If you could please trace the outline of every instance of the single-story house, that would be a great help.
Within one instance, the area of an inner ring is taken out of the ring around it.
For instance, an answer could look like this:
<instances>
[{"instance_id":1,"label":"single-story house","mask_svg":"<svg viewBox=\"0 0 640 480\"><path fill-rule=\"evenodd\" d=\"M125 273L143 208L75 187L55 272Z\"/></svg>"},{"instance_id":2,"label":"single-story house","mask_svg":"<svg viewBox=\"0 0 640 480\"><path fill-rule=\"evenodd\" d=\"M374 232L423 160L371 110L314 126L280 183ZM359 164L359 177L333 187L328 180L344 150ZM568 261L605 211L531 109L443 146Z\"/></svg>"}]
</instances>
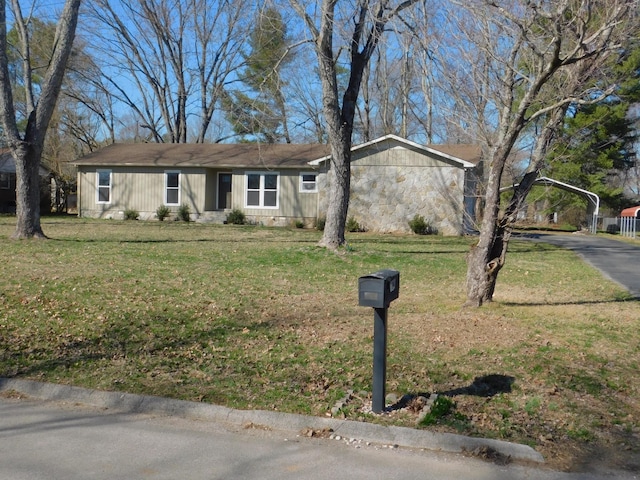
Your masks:
<instances>
[{"instance_id":1,"label":"single-story house","mask_svg":"<svg viewBox=\"0 0 640 480\"><path fill-rule=\"evenodd\" d=\"M16 213L16 167L15 160L8 149L0 149L0 213ZM41 190L41 197L40 206L41 212L49 212L51 208L51 184L53 177L52 173L42 165L40 168Z\"/></svg>"},{"instance_id":2,"label":"single-story house","mask_svg":"<svg viewBox=\"0 0 640 480\"><path fill-rule=\"evenodd\" d=\"M188 206L194 220L222 222L231 210L239 209L252 221L266 225L288 225L298 220L310 226L326 212L330 149L326 144L113 144L75 161L78 171L78 216L102 218L123 218L126 210L136 210L142 219L153 219L157 208L164 205L175 211L182 205ZM391 134L353 148L351 167L352 175L349 217L353 216L366 230L383 232L409 231L408 222L417 214L421 215L443 234L460 234L473 228L481 149L472 145L422 146Z\"/></svg>"}]
</instances>

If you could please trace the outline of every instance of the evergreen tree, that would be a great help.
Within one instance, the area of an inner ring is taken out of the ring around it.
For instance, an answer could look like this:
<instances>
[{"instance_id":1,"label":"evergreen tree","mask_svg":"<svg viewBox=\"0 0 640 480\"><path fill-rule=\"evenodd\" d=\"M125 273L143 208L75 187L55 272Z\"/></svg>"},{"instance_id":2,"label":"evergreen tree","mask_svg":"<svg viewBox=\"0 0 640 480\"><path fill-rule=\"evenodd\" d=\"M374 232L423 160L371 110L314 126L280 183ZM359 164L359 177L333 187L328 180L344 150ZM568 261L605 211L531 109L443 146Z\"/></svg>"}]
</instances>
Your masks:
<instances>
[{"instance_id":1,"label":"evergreen tree","mask_svg":"<svg viewBox=\"0 0 640 480\"><path fill-rule=\"evenodd\" d=\"M563 181L598 194L601 200L602 207L617 211L627 203L624 193L624 180L628 173L635 165L637 160L634 146L637 134L635 125L638 119L631 116L632 106L640 100L640 48L636 46L624 54L622 60L611 67L613 74L620 79L618 91L599 104L574 106L570 111L571 115L567 118L564 129L553 150L547 175L557 180ZM574 195L567 195L555 190L551 197L551 207L556 211L559 207L564 209L583 201Z\"/></svg>"},{"instance_id":2,"label":"evergreen tree","mask_svg":"<svg viewBox=\"0 0 640 480\"><path fill-rule=\"evenodd\" d=\"M274 8L266 8L259 13L256 24L249 37L250 52L245 58L246 65L240 78L247 88L247 93L240 91L225 92L222 103L227 116L236 134L254 136L268 143L275 143L283 139L288 143L291 143L287 122L287 114L283 90L285 84L280 73L282 68L291 59L288 50L287 28L279 11Z\"/></svg>"}]
</instances>

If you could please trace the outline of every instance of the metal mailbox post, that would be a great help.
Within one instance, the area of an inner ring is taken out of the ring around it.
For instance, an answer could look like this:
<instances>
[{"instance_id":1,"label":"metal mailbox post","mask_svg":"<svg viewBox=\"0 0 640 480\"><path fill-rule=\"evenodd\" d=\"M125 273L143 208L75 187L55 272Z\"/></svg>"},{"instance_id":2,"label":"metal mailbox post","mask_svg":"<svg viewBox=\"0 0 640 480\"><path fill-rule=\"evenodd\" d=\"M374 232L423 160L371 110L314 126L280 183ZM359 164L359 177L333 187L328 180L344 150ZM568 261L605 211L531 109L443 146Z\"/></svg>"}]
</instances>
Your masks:
<instances>
[{"instance_id":1,"label":"metal mailbox post","mask_svg":"<svg viewBox=\"0 0 640 480\"><path fill-rule=\"evenodd\" d=\"M372 404L373 413L379 413L383 411L385 406L386 360L387 332L387 311L390 303L399 297L399 272L395 270L385 269L359 278L359 306L374 307L374 338L373 361Z\"/></svg>"}]
</instances>

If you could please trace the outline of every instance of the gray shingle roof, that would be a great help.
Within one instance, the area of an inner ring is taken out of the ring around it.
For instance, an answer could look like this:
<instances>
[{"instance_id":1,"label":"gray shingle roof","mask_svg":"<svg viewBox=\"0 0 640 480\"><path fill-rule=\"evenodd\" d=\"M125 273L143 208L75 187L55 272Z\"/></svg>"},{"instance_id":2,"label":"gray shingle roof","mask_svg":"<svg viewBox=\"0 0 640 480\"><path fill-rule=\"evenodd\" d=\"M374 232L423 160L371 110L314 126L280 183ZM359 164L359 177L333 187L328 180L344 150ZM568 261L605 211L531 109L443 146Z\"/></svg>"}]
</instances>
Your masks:
<instances>
[{"instance_id":1,"label":"gray shingle roof","mask_svg":"<svg viewBox=\"0 0 640 480\"><path fill-rule=\"evenodd\" d=\"M291 168L307 166L307 162L329 154L329 146L319 144L165 144L149 143L129 144L124 143L110 145L74 161L77 166L149 166L172 167L266 167Z\"/></svg>"},{"instance_id":2,"label":"gray shingle roof","mask_svg":"<svg viewBox=\"0 0 640 480\"><path fill-rule=\"evenodd\" d=\"M77 160L73 163L79 166L147 166L170 167L263 168L292 168L309 167L308 162L321 159L330 155L330 146L321 144L172 144L150 143L123 143L110 145ZM430 145L426 148L438 151L444 154L476 165L481 160L481 149L475 145Z\"/></svg>"},{"instance_id":3,"label":"gray shingle roof","mask_svg":"<svg viewBox=\"0 0 640 480\"><path fill-rule=\"evenodd\" d=\"M427 145L427 147L438 151L450 156L458 158L476 165L482 160L482 151L480 146L471 144L440 144L438 145Z\"/></svg>"}]
</instances>

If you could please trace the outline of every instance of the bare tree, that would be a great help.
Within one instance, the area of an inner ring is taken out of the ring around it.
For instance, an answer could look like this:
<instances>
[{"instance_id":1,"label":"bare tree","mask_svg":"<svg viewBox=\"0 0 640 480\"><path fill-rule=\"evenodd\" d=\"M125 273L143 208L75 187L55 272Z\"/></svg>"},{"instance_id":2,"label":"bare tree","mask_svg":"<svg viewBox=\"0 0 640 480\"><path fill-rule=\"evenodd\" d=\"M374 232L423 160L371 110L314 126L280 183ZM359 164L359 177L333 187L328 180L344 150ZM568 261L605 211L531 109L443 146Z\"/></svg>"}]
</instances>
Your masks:
<instances>
[{"instance_id":1,"label":"bare tree","mask_svg":"<svg viewBox=\"0 0 640 480\"><path fill-rule=\"evenodd\" d=\"M289 0L292 6L303 20L314 44L322 87L322 97L323 109L331 151L330 170L331 181L329 187L327 215L323 236L320 244L329 248L337 248L345 243L345 228L350 192L350 167L352 140L356 110L364 71L378 45L387 24L404 10L414 4L418 0L406 0L398 3L387 0L372 1L368 0L357 0L355 11L337 11L338 0L322 0L314 19L313 10L298 0ZM349 82L340 100L337 67L341 47L346 47L350 57L348 62ZM337 44L335 37L339 30L340 26L353 25L345 44Z\"/></svg>"},{"instance_id":2,"label":"bare tree","mask_svg":"<svg viewBox=\"0 0 640 480\"><path fill-rule=\"evenodd\" d=\"M544 162L545 154L566 111L572 104L595 101L610 92L606 79L595 89L592 81L600 71L599 67L612 58L629 35L636 33L633 14L638 0L578 0L501 2L489 0L475 0L458 4L448 29L456 43L447 45L445 51L450 62L450 76L455 86L455 111L461 114L485 145L488 174L486 179L485 208L478 243L469 254L467 278L467 305L479 306L492 300L498 274L503 265L516 212ZM523 140L534 122L540 122L541 130L533 141L535 145L529 166L504 214L500 215L500 191L504 173L519 141Z\"/></svg>"},{"instance_id":3,"label":"bare tree","mask_svg":"<svg viewBox=\"0 0 640 480\"><path fill-rule=\"evenodd\" d=\"M102 77L99 83L107 85L112 95L135 114L141 127L149 131L151 138L157 142L183 143L194 139L199 143L204 142L225 83L232 81L231 75L240 67L242 60L240 53L246 38L247 26L243 19L252 17L249 3L243 0L228 2L212 2L205 0L93 0L91 4L91 35L98 35L101 41L93 43L97 51L96 56L102 59ZM190 116L196 117L195 134L189 135Z\"/></svg>"},{"instance_id":4,"label":"bare tree","mask_svg":"<svg viewBox=\"0 0 640 480\"><path fill-rule=\"evenodd\" d=\"M378 118L380 134L393 134L407 137L409 133L409 107L413 83L416 63L412 57L411 38L407 36L403 37L397 36L395 40L395 48L385 48L377 58L375 65L375 92L373 96L377 101Z\"/></svg>"},{"instance_id":5,"label":"bare tree","mask_svg":"<svg viewBox=\"0 0 640 480\"><path fill-rule=\"evenodd\" d=\"M67 0L59 17L55 37L53 51L37 96L33 87L33 67L31 63L29 31L28 27L29 17L24 17L18 0L11 0L11 12L19 35L20 55L23 65L22 72L27 118L18 118L14 106L14 93L10 79L7 54L7 8L5 0L0 0L0 115L5 138L16 164L16 192L17 224L13 238L46 238L40 224L40 166L47 130L54 111L61 88L66 67L73 45L79 12L80 0ZM26 121L26 127L22 133L19 126L20 121Z\"/></svg>"},{"instance_id":6,"label":"bare tree","mask_svg":"<svg viewBox=\"0 0 640 480\"><path fill-rule=\"evenodd\" d=\"M119 118L115 111L115 99L106 83L99 66L94 62L93 58L86 56L80 68L75 68L73 64L69 66L68 73L72 80L65 85L62 92L69 104L69 108L65 109L66 114L63 122L68 130L75 132L74 136L82 145L81 154L96 150L102 143L111 144L116 142L116 129Z\"/></svg>"},{"instance_id":7,"label":"bare tree","mask_svg":"<svg viewBox=\"0 0 640 480\"><path fill-rule=\"evenodd\" d=\"M362 90L362 101L358 109L359 126L363 132L359 132L363 142L367 142L378 136L386 134L393 134L407 137L407 131L409 94L411 79L410 74L412 63L409 58L409 51L404 44L401 50L397 48L389 49L381 47L364 72ZM393 54L400 50L400 58Z\"/></svg>"}]
</instances>

